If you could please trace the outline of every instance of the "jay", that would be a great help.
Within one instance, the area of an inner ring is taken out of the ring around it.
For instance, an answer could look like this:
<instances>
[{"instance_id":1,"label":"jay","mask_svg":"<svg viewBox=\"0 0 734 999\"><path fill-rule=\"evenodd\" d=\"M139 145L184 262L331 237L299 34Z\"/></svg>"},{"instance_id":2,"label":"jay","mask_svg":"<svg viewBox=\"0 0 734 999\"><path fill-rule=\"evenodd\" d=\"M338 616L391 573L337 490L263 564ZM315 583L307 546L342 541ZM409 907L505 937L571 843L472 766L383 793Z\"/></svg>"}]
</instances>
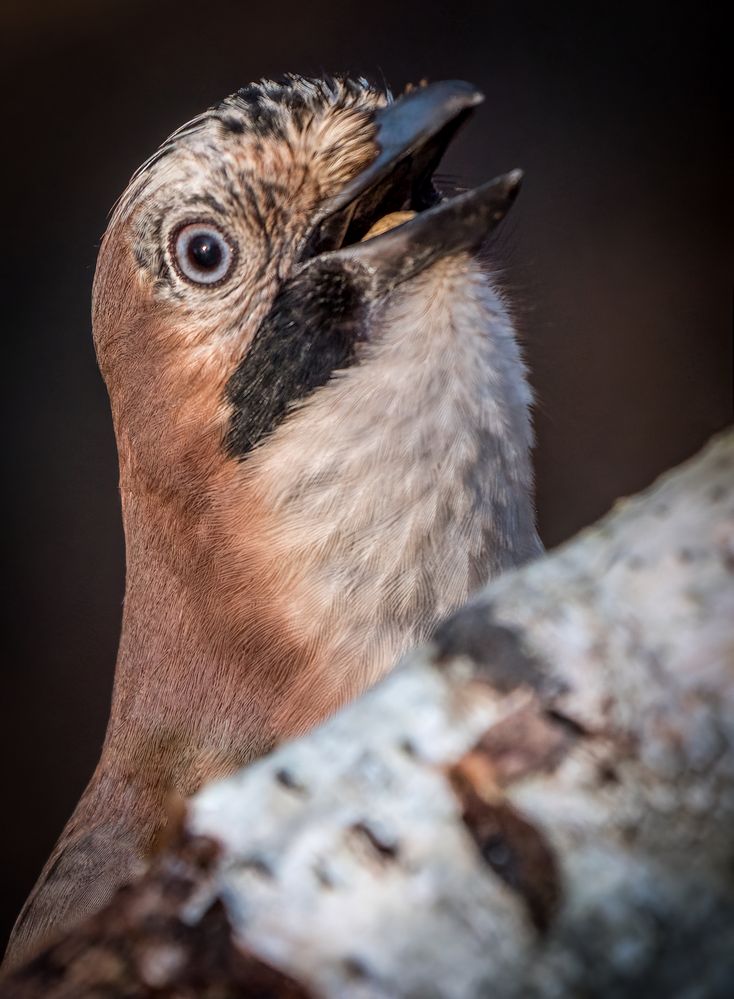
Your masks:
<instances>
[{"instance_id":1,"label":"jay","mask_svg":"<svg viewBox=\"0 0 734 999\"><path fill-rule=\"evenodd\" d=\"M247 86L175 131L136 173L115 208L101 245L93 290L93 330L99 364L107 385L117 441L126 547L126 592L110 719L99 764L15 925L8 955L19 961L64 926L97 909L140 868L166 820L166 798L173 791L185 796L314 725L386 673L405 649L429 636L433 625L489 578L535 556L540 550L532 504L530 393L511 318L480 251L518 192L519 170L451 198L439 193L433 174L453 134L483 98L473 86L456 80L411 88L397 100L361 79L288 77Z\"/></svg>"}]
</instances>

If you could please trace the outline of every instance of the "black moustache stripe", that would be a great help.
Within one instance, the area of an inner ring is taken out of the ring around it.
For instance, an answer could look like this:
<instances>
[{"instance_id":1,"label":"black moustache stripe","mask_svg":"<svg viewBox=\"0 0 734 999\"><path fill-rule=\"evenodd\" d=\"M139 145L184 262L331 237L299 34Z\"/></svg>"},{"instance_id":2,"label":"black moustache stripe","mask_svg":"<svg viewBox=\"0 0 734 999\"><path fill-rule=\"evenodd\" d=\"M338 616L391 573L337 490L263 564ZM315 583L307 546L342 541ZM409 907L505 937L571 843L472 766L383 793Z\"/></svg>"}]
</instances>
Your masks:
<instances>
[{"instance_id":1,"label":"black moustache stripe","mask_svg":"<svg viewBox=\"0 0 734 999\"><path fill-rule=\"evenodd\" d=\"M227 384L226 393L233 410L225 442L226 453L241 459L276 429L286 417L291 407L328 382L334 372L354 364L357 359L357 348L364 322L364 296L356 281L340 265L320 264L311 266L284 285L244 356Z\"/></svg>"}]
</instances>

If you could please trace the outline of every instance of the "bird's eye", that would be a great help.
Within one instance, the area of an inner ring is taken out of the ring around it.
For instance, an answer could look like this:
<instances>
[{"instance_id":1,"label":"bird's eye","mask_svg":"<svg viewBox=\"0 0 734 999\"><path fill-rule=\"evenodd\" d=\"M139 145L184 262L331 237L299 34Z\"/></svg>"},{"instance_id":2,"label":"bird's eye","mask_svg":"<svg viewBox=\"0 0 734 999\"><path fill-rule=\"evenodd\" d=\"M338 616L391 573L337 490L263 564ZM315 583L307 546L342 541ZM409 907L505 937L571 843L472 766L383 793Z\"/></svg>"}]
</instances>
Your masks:
<instances>
[{"instance_id":1,"label":"bird's eye","mask_svg":"<svg viewBox=\"0 0 734 999\"><path fill-rule=\"evenodd\" d=\"M220 283L230 274L234 260L234 253L230 244L221 231L211 223L202 222L184 225L176 232L172 241L173 254L177 268L183 277L196 284L212 285Z\"/></svg>"}]
</instances>

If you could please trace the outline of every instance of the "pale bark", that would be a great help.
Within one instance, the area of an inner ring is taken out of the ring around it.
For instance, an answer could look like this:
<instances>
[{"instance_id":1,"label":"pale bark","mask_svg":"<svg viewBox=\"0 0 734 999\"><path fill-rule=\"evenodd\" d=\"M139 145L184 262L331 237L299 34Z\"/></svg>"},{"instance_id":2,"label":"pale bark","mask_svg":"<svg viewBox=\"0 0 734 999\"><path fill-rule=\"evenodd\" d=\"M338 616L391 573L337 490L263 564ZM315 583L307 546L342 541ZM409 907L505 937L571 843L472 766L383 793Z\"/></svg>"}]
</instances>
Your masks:
<instances>
[{"instance_id":1,"label":"pale bark","mask_svg":"<svg viewBox=\"0 0 734 999\"><path fill-rule=\"evenodd\" d=\"M497 580L440 628L432 645L415 653L382 683L316 731L198 794L187 807L177 836L145 879L5 984L5 996L142 995L155 988L176 996L299 995L366 997L667 996L734 995L734 436L731 432L637 498L621 501L605 519L544 559Z\"/></svg>"}]
</instances>

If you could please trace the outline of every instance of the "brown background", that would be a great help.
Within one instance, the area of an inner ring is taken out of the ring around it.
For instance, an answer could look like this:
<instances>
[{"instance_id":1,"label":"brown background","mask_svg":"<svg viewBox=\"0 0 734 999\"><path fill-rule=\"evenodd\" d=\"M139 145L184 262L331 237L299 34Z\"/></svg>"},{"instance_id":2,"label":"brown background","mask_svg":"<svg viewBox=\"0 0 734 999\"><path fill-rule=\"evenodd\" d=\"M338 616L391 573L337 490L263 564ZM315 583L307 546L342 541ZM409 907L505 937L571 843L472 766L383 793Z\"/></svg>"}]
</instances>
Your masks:
<instances>
[{"instance_id":1,"label":"brown background","mask_svg":"<svg viewBox=\"0 0 734 999\"><path fill-rule=\"evenodd\" d=\"M108 210L134 168L171 129L246 81L286 71L352 70L386 77L396 89L412 78L464 77L481 86L488 99L448 156L444 169L471 184L518 165L526 170L526 184L497 246L505 286L514 300L537 395L539 517L545 542L554 545L694 451L732 416L730 177L723 98L726 34L707 3L608 4L385 2L177 2L4 2L0 16L3 184L2 237L5 503L7 651L2 677L2 869L0 916L6 931L96 762L106 720L123 592L123 552L116 486L116 461L104 390L95 368L89 330L89 298L96 248Z\"/></svg>"}]
</instances>

